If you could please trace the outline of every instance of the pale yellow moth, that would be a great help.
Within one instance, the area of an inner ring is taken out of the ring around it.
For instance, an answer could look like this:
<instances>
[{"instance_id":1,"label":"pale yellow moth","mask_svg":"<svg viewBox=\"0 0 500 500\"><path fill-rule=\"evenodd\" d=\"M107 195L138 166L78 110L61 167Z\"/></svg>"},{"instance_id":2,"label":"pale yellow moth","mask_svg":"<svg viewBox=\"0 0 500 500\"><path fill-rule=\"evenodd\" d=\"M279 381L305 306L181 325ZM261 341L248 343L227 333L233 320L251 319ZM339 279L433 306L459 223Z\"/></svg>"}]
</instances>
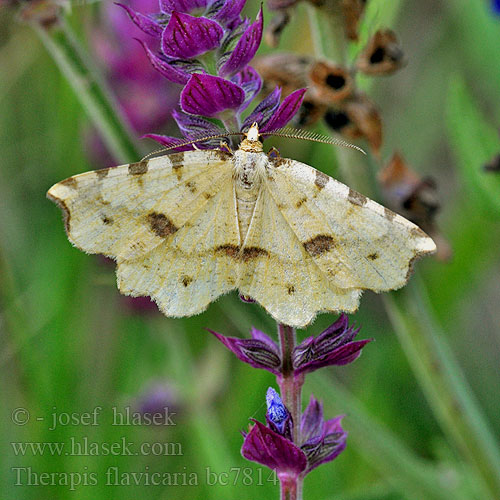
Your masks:
<instances>
[{"instance_id":1,"label":"pale yellow moth","mask_svg":"<svg viewBox=\"0 0 500 500\"><path fill-rule=\"evenodd\" d=\"M235 153L223 150L198 150L171 154L136 163L76 175L54 185L47 195L63 209L68 238L77 247L89 253L100 253L116 259L118 286L122 293L134 296L152 296L165 316L180 317L201 313L216 298L235 289L257 301L279 322L296 327L306 327L320 311L356 311L362 291L368 289L378 292L401 288L407 281L415 258L435 251L434 241L414 224L312 167L294 160L270 156L263 152L257 127L253 125Z\"/></svg>"}]
</instances>

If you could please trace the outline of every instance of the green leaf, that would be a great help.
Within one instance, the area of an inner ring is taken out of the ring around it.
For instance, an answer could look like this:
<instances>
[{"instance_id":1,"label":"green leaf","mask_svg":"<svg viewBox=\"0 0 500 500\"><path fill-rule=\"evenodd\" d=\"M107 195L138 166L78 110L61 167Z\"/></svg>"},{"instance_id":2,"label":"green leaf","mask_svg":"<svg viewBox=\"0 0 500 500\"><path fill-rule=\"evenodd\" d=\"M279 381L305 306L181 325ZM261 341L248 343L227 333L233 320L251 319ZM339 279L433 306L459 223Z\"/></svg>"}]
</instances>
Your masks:
<instances>
[{"instance_id":1,"label":"green leaf","mask_svg":"<svg viewBox=\"0 0 500 500\"><path fill-rule=\"evenodd\" d=\"M483 165L489 162L495 154L500 153L500 140L499 131L489 124L483 113L479 108L462 78L458 76L450 82L446 111L446 116L448 133L462 178L468 194L473 197L477 204L485 209L493 209L500 213L500 173L484 171Z\"/></svg>"}]
</instances>

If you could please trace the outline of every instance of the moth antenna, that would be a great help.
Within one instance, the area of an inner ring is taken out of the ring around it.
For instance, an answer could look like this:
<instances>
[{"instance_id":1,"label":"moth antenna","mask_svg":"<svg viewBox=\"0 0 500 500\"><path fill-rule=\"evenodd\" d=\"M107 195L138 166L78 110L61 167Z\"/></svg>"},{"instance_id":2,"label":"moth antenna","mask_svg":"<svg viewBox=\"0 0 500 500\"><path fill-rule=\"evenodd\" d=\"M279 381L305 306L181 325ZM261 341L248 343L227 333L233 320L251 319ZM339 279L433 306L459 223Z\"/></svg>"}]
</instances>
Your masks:
<instances>
[{"instance_id":1,"label":"moth antenna","mask_svg":"<svg viewBox=\"0 0 500 500\"><path fill-rule=\"evenodd\" d=\"M333 138L319 134L315 132L289 128L282 128L272 132L264 132L259 135L264 136L273 136L287 138L298 139L340 146L351 148L357 150L366 155L366 152L361 148L353 144L340 139Z\"/></svg>"},{"instance_id":2,"label":"moth antenna","mask_svg":"<svg viewBox=\"0 0 500 500\"><path fill-rule=\"evenodd\" d=\"M220 139L225 138L231 136L242 136L245 134L241 132L228 132L221 134L217 134L206 136L200 136L190 140L180 141L170 146L155 150L149 153L143 157L141 161L143 161L149 158L153 155L164 152L181 147L192 145L209 140Z\"/></svg>"}]
</instances>

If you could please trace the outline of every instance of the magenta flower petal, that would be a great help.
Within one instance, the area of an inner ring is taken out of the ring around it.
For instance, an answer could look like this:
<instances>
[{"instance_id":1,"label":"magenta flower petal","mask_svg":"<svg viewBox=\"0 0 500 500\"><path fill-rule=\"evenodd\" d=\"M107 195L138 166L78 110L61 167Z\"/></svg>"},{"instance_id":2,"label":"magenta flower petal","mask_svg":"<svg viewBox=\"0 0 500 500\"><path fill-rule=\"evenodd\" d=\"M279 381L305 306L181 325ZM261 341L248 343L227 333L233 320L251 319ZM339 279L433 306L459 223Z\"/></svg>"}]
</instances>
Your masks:
<instances>
[{"instance_id":1,"label":"magenta flower petal","mask_svg":"<svg viewBox=\"0 0 500 500\"><path fill-rule=\"evenodd\" d=\"M167 61L160 56L155 55L148 47L146 43L138 39L137 40L143 47L153 67L163 75L164 77L173 82L181 84L185 84L190 80L190 75L179 69L175 67Z\"/></svg>"},{"instance_id":2,"label":"magenta flower petal","mask_svg":"<svg viewBox=\"0 0 500 500\"><path fill-rule=\"evenodd\" d=\"M261 130L261 132L269 132L284 127L293 117L299 109L302 103L306 89L298 89L285 98L274 115Z\"/></svg>"},{"instance_id":3,"label":"magenta flower petal","mask_svg":"<svg viewBox=\"0 0 500 500\"><path fill-rule=\"evenodd\" d=\"M308 337L300 344L296 346L293 352L293 366L296 374L302 374L314 371L322 367L336 365L344 365L353 361L359 357L362 349L372 339L357 341L352 341L360 330L348 325L348 315L342 314L339 319L316 337Z\"/></svg>"},{"instance_id":4,"label":"magenta flower petal","mask_svg":"<svg viewBox=\"0 0 500 500\"><path fill-rule=\"evenodd\" d=\"M300 447L306 455L308 463L307 469L307 473L322 464L333 460L346 448L347 434L343 429L340 423L343 416L339 416L324 423L322 435L311 438Z\"/></svg>"},{"instance_id":5,"label":"magenta flower petal","mask_svg":"<svg viewBox=\"0 0 500 500\"><path fill-rule=\"evenodd\" d=\"M245 99L243 104L239 109L240 113L245 110L248 106L258 94L262 87L262 80L260 76L255 69L250 66L247 66L233 77L232 81L238 85L244 90L245 94Z\"/></svg>"},{"instance_id":6,"label":"magenta flower petal","mask_svg":"<svg viewBox=\"0 0 500 500\"><path fill-rule=\"evenodd\" d=\"M220 9L214 13L211 17L216 20L224 24L231 22L239 16L247 0L226 0Z\"/></svg>"},{"instance_id":7,"label":"magenta flower petal","mask_svg":"<svg viewBox=\"0 0 500 500\"><path fill-rule=\"evenodd\" d=\"M172 115L184 137L191 139L200 137L220 134L224 132L223 130L213 123L198 116L187 114L177 110L173 110ZM219 140L217 144L221 141Z\"/></svg>"},{"instance_id":8,"label":"magenta flower petal","mask_svg":"<svg viewBox=\"0 0 500 500\"><path fill-rule=\"evenodd\" d=\"M275 87L273 91L264 98L244 121L241 129L244 131L248 130L253 123L258 123L261 130L272 117L278 107L279 107L281 94L281 88Z\"/></svg>"},{"instance_id":9,"label":"magenta flower petal","mask_svg":"<svg viewBox=\"0 0 500 500\"><path fill-rule=\"evenodd\" d=\"M152 19L148 16L135 11L126 5L119 3L115 3L124 9L127 13L136 26L140 28L143 32L156 38L160 38L163 31L163 27L158 23Z\"/></svg>"},{"instance_id":10,"label":"magenta flower petal","mask_svg":"<svg viewBox=\"0 0 500 500\"><path fill-rule=\"evenodd\" d=\"M191 12L196 9L205 8L207 4L207 0L160 0L160 10L166 14L170 14L175 11L178 12L187 13Z\"/></svg>"},{"instance_id":11,"label":"magenta flower petal","mask_svg":"<svg viewBox=\"0 0 500 500\"><path fill-rule=\"evenodd\" d=\"M263 21L262 6L257 16L257 20L246 29L227 60L218 71L220 76L227 76L235 74L246 66L254 56L258 49L262 39Z\"/></svg>"},{"instance_id":12,"label":"magenta flower petal","mask_svg":"<svg viewBox=\"0 0 500 500\"><path fill-rule=\"evenodd\" d=\"M162 50L166 56L174 58L187 59L192 58L218 47L223 35L223 28L217 23L209 19L202 17L196 17L173 11L169 22L163 31L161 44Z\"/></svg>"},{"instance_id":13,"label":"magenta flower petal","mask_svg":"<svg viewBox=\"0 0 500 500\"><path fill-rule=\"evenodd\" d=\"M246 436L241 451L243 457L249 460L254 461L277 471L278 474L288 474L297 476L305 470L307 466L307 460L304 452L290 441L267 427L258 421L253 421L256 423L251 430Z\"/></svg>"},{"instance_id":14,"label":"magenta flower petal","mask_svg":"<svg viewBox=\"0 0 500 500\"><path fill-rule=\"evenodd\" d=\"M252 326L251 331L251 335L252 339L257 340L264 343L268 348L277 354L279 351L277 344L266 334L263 332L259 330Z\"/></svg>"},{"instance_id":15,"label":"magenta flower petal","mask_svg":"<svg viewBox=\"0 0 500 500\"><path fill-rule=\"evenodd\" d=\"M268 337L257 330L252 330L252 339L243 339L232 337L227 337L214 331L209 329L209 331L242 361L249 364L255 368L265 369L277 375L279 374L279 370L281 363L277 345L269 339L262 339L262 336Z\"/></svg>"},{"instance_id":16,"label":"magenta flower petal","mask_svg":"<svg viewBox=\"0 0 500 500\"><path fill-rule=\"evenodd\" d=\"M182 110L187 113L209 117L213 117L228 109L238 109L244 101L245 95L244 90L239 86L223 78L204 74L193 74L182 92L180 101Z\"/></svg>"},{"instance_id":17,"label":"magenta flower petal","mask_svg":"<svg viewBox=\"0 0 500 500\"><path fill-rule=\"evenodd\" d=\"M311 395L309 404L306 409L302 414L300 426L301 432L301 436L304 442L307 441L314 436L321 434L323 427L323 409L322 404Z\"/></svg>"}]
</instances>

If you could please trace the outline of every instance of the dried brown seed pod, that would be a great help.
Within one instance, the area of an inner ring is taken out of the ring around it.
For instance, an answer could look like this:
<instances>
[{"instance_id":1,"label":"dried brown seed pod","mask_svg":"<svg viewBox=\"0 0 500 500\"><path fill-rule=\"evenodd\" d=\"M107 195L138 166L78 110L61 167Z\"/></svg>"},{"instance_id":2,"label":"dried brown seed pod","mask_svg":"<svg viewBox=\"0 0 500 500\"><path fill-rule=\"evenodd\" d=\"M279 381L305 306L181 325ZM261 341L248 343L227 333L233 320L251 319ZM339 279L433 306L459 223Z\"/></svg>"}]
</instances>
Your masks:
<instances>
[{"instance_id":1,"label":"dried brown seed pod","mask_svg":"<svg viewBox=\"0 0 500 500\"><path fill-rule=\"evenodd\" d=\"M435 181L431 178L422 178L408 165L400 154L396 152L387 164L379 173L378 178L387 202L391 208L400 213L419 226L433 238L437 246L436 257L440 260L446 260L451 257L452 251L449 244L440 232L435 222L435 218L440 208L440 204L437 195L437 187Z\"/></svg>"},{"instance_id":2,"label":"dried brown seed pod","mask_svg":"<svg viewBox=\"0 0 500 500\"><path fill-rule=\"evenodd\" d=\"M359 93L335 107L329 108L325 115L325 120L328 126L333 130L339 133L349 140L363 138L367 140L374 154L378 155L382 142L382 122L380 114L374 103L364 94Z\"/></svg>"},{"instance_id":3,"label":"dried brown seed pod","mask_svg":"<svg viewBox=\"0 0 500 500\"><path fill-rule=\"evenodd\" d=\"M356 66L362 73L369 75L386 75L392 73L406 65L406 60L400 43L395 33L389 29L383 29L376 32L372 37L357 59Z\"/></svg>"},{"instance_id":4,"label":"dried brown seed pod","mask_svg":"<svg viewBox=\"0 0 500 500\"><path fill-rule=\"evenodd\" d=\"M310 83L309 88L312 99L322 104L328 105L336 103L345 99L354 93L354 81L351 73L346 69L341 66L324 61L316 61L310 67L308 77Z\"/></svg>"}]
</instances>

